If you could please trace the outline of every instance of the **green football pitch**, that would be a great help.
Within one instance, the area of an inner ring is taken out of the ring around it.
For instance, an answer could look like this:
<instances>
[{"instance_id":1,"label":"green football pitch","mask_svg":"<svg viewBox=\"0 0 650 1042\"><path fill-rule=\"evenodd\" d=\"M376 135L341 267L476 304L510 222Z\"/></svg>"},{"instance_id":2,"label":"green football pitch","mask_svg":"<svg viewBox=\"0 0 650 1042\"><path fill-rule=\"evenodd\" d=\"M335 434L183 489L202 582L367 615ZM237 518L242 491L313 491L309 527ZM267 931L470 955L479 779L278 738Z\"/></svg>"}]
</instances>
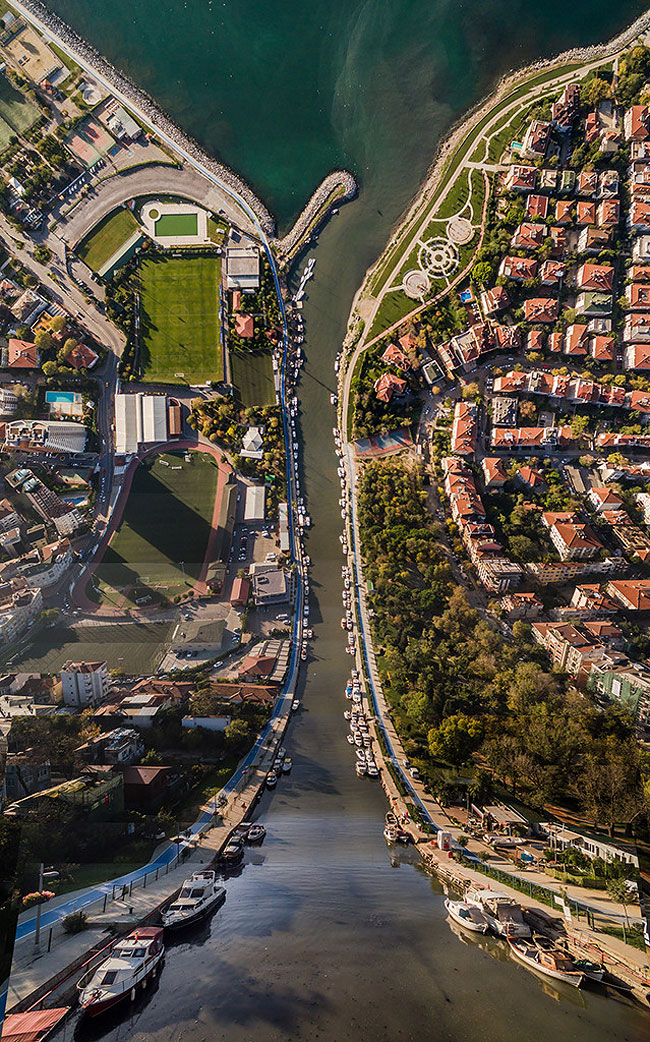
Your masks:
<instances>
[{"instance_id":1,"label":"green football pitch","mask_svg":"<svg viewBox=\"0 0 650 1042\"><path fill-rule=\"evenodd\" d=\"M223 378L223 373L218 302L219 298L220 258L207 256L175 257L157 256L147 258L140 265L140 358L144 381L149 382L199 384Z\"/></svg>"}]
</instances>

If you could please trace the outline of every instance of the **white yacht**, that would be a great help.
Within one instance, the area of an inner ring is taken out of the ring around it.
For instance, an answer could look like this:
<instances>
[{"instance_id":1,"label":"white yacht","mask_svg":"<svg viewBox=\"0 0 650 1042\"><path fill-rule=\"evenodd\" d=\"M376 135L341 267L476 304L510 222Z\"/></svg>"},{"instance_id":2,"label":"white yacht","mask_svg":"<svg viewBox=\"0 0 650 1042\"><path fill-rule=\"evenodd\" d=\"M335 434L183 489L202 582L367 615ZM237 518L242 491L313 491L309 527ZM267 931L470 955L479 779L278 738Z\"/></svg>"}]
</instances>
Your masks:
<instances>
[{"instance_id":1,"label":"white yacht","mask_svg":"<svg viewBox=\"0 0 650 1042\"><path fill-rule=\"evenodd\" d=\"M226 889L216 884L216 872L209 870L195 873L184 882L178 896L161 916L163 924L166 928L175 928L185 926L195 922L204 916L214 907L225 899Z\"/></svg>"},{"instance_id":2,"label":"white yacht","mask_svg":"<svg viewBox=\"0 0 650 1042\"><path fill-rule=\"evenodd\" d=\"M527 939L531 937L531 931L528 925L524 922L521 907L517 902L505 893L485 888L471 887L464 896L467 904L477 908L482 912L490 927L497 935L512 938L520 938Z\"/></svg>"},{"instance_id":3,"label":"white yacht","mask_svg":"<svg viewBox=\"0 0 650 1042\"><path fill-rule=\"evenodd\" d=\"M138 987L146 988L150 980L158 971L164 956L163 931L162 927L139 927L130 934L116 943L108 957L97 967L84 974L77 983L80 1007L92 1017L99 1014L128 998L133 1002Z\"/></svg>"}]
</instances>

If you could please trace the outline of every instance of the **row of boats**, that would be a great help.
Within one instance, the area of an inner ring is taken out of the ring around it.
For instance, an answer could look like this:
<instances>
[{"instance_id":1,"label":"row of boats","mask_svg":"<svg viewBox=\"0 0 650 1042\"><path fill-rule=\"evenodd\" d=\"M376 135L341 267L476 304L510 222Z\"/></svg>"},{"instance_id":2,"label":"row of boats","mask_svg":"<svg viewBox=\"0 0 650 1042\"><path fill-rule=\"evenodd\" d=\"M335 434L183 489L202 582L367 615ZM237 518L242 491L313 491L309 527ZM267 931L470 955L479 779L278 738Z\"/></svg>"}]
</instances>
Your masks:
<instances>
[{"instance_id":1,"label":"row of boats","mask_svg":"<svg viewBox=\"0 0 650 1042\"><path fill-rule=\"evenodd\" d=\"M164 933L190 927L198 923L223 904L226 898L226 888L219 883L216 872L209 868L194 873L185 880L177 894L161 914L159 926L140 926L114 944L106 958L98 965L84 973L77 983L79 1003L83 1012L94 1017L128 1000L134 1001L139 990L144 992L161 970L165 956ZM232 831L220 857L225 866L242 860L245 844L259 844L267 834L264 826L251 822L243 822Z\"/></svg>"},{"instance_id":2,"label":"row of boats","mask_svg":"<svg viewBox=\"0 0 650 1042\"><path fill-rule=\"evenodd\" d=\"M558 947L532 930L520 905L507 894L487 888L470 887L462 900L454 900L448 896L444 903L450 918L465 930L474 933L485 934L490 932L506 941L513 956L527 967L546 977L577 987L581 987L587 978L601 983L604 973L602 967L588 960L575 959L565 950Z\"/></svg>"},{"instance_id":3,"label":"row of boats","mask_svg":"<svg viewBox=\"0 0 650 1042\"><path fill-rule=\"evenodd\" d=\"M348 743L355 746L356 763L355 768L358 777L379 777L379 772L372 749L373 740L370 734L368 720L363 707L359 673L354 669L345 689L345 697L350 703L350 707L344 711L344 717L349 723L350 730L347 736Z\"/></svg>"},{"instance_id":4,"label":"row of boats","mask_svg":"<svg viewBox=\"0 0 650 1042\"><path fill-rule=\"evenodd\" d=\"M282 775L290 773L293 765L291 757L288 756L284 746L279 747L276 757L270 770L266 776L265 783L266 788L271 790L275 788ZM292 711L298 710L300 704L299 700L295 700L292 704Z\"/></svg>"}]
</instances>

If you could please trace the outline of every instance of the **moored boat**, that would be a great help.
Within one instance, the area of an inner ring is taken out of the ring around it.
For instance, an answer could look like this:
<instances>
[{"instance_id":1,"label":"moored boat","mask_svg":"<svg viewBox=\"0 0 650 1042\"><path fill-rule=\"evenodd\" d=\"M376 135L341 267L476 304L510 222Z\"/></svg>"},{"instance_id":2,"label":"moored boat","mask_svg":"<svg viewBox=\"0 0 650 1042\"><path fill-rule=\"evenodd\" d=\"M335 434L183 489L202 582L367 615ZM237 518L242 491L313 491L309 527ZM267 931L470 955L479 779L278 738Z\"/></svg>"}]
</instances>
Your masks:
<instances>
[{"instance_id":1,"label":"moored boat","mask_svg":"<svg viewBox=\"0 0 650 1042\"><path fill-rule=\"evenodd\" d=\"M530 968L544 975L571 985L575 987L581 987L585 974L576 968L574 963L569 955L556 949L549 950L540 948L533 943L508 937L508 943L511 951L516 958Z\"/></svg>"},{"instance_id":2,"label":"moored boat","mask_svg":"<svg viewBox=\"0 0 650 1042\"><path fill-rule=\"evenodd\" d=\"M203 917L214 907L225 899L226 891L224 887L217 885L215 871L208 870L195 873L184 882L177 897L161 915L163 926L168 929L178 928L190 925Z\"/></svg>"},{"instance_id":3,"label":"moored boat","mask_svg":"<svg viewBox=\"0 0 650 1042\"><path fill-rule=\"evenodd\" d=\"M486 933L489 928L487 920L483 914L478 908L468 905L463 901L454 901L447 898L444 903L450 917L461 926L472 932L479 933Z\"/></svg>"},{"instance_id":4,"label":"moored boat","mask_svg":"<svg viewBox=\"0 0 650 1042\"><path fill-rule=\"evenodd\" d=\"M530 928L524 921L521 906L505 893L480 887L471 887L465 896L466 903L479 909L488 921L490 927L497 935L510 938L528 939L532 936Z\"/></svg>"},{"instance_id":5,"label":"moored boat","mask_svg":"<svg viewBox=\"0 0 650 1042\"><path fill-rule=\"evenodd\" d=\"M266 834L266 830L264 826L260 824L253 824L248 832L247 841L250 844L261 842L264 838Z\"/></svg>"},{"instance_id":6,"label":"moored boat","mask_svg":"<svg viewBox=\"0 0 650 1042\"><path fill-rule=\"evenodd\" d=\"M163 927L139 927L126 937L117 942L110 954L99 966L83 975L77 983L80 1007L90 1016L98 1015L128 998L133 1002L138 987L145 988L150 980L158 971L164 956Z\"/></svg>"}]
</instances>

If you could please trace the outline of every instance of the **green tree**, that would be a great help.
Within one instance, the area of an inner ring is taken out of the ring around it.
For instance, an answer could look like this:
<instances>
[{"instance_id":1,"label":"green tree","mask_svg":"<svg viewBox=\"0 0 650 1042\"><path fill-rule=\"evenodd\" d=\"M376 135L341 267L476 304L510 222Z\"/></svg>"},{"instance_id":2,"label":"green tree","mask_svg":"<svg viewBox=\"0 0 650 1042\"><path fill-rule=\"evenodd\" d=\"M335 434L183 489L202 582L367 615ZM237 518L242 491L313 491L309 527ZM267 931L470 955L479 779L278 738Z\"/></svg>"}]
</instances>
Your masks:
<instances>
[{"instance_id":1,"label":"green tree","mask_svg":"<svg viewBox=\"0 0 650 1042\"><path fill-rule=\"evenodd\" d=\"M471 755L479 747L483 733L481 722L461 712L447 717L438 728L433 728L429 731L428 740L431 753L457 766L467 761Z\"/></svg>"}]
</instances>

